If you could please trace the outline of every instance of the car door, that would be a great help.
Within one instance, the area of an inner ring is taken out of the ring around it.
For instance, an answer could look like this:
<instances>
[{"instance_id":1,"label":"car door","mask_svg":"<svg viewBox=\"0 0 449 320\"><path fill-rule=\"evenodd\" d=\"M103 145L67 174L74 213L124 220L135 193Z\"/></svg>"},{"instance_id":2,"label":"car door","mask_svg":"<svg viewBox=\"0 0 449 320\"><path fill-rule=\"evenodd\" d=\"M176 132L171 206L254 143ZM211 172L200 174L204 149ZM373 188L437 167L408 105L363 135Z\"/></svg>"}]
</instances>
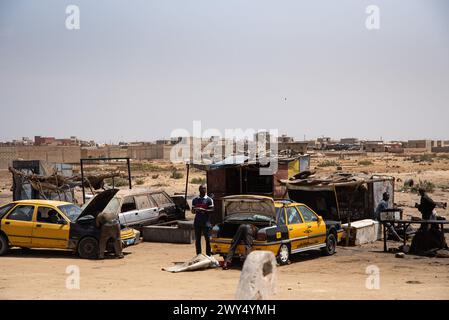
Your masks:
<instances>
[{"instance_id":1,"label":"car door","mask_svg":"<svg viewBox=\"0 0 449 320\"><path fill-rule=\"evenodd\" d=\"M309 245L316 245L325 243L326 239L326 226L324 222L318 218L318 216L313 210L308 207L304 205L300 205L298 208L302 216L307 227L308 237L308 241Z\"/></svg>"},{"instance_id":2,"label":"car door","mask_svg":"<svg viewBox=\"0 0 449 320\"><path fill-rule=\"evenodd\" d=\"M37 209L36 220L34 224L32 236L32 247L53 248L67 248L69 235L69 220L54 207L46 206L38 206ZM55 215L55 218L51 219L51 215Z\"/></svg>"},{"instance_id":3,"label":"car door","mask_svg":"<svg viewBox=\"0 0 449 320\"><path fill-rule=\"evenodd\" d=\"M33 226L33 218L35 209L35 205L17 205L9 212L1 222L1 228L6 234L10 242L13 246L20 246L29 247L31 246Z\"/></svg>"},{"instance_id":4,"label":"car door","mask_svg":"<svg viewBox=\"0 0 449 320\"><path fill-rule=\"evenodd\" d=\"M139 196L135 196L135 201L137 206L138 212L138 218L140 219L137 221L141 224L147 224L157 219L158 215L158 208L156 204L151 200L150 199L148 195L137 195Z\"/></svg>"},{"instance_id":5,"label":"car door","mask_svg":"<svg viewBox=\"0 0 449 320\"><path fill-rule=\"evenodd\" d=\"M172 219L176 219L177 208L173 201L170 198L165 192L158 192L151 194L152 199L154 200L159 208L160 214L165 214L169 220Z\"/></svg>"},{"instance_id":6,"label":"car door","mask_svg":"<svg viewBox=\"0 0 449 320\"><path fill-rule=\"evenodd\" d=\"M286 222L288 228L289 238L291 242L291 252L293 253L298 250L300 250L308 245L308 232L307 227L297 209L295 206L289 206L285 208L287 221Z\"/></svg>"},{"instance_id":7,"label":"car door","mask_svg":"<svg viewBox=\"0 0 449 320\"><path fill-rule=\"evenodd\" d=\"M128 196L123 199L123 201L121 207L121 213L119 217L122 224L129 225L133 225L137 224L140 219L139 217L139 213L135 202L134 196ZM123 222L122 220L123 217Z\"/></svg>"}]
</instances>

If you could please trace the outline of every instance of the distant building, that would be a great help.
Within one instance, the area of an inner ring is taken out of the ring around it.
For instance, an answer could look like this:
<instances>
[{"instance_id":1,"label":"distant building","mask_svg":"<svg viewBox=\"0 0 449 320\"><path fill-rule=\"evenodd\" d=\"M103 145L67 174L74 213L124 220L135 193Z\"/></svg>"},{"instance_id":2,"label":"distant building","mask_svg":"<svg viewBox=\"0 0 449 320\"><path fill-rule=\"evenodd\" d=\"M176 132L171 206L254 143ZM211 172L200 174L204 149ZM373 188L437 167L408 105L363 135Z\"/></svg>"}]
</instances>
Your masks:
<instances>
[{"instance_id":1,"label":"distant building","mask_svg":"<svg viewBox=\"0 0 449 320\"><path fill-rule=\"evenodd\" d=\"M279 137L278 138L278 143L290 143L294 142L294 138L286 135L287 134L284 134Z\"/></svg>"},{"instance_id":2,"label":"distant building","mask_svg":"<svg viewBox=\"0 0 449 320\"><path fill-rule=\"evenodd\" d=\"M422 139L424 140L408 140L407 147L410 149L425 149L430 152L432 147L432 140Z\"/></svg>"},{"instance_id":3,"label":"distant building","mask_svg":"<svg viewBox=\"0 0 449 320\"><path fill-rule=\"evenodd\" d=\"M36 146L49 145L56 145L56 141L55 137L49 137L35 136L34 139L34 143Z\"/></svg>"},{"instance_id":4,"label":"distant building","mask_svg":"<svg viewBox=\"0 0 449 320\"><path fill-rule=\"evenodd\" d=\"M368 152L384 152L387 150L383 141L365 141L363 145L363 149Z\"/></svg>"},{"instance_id":5,"label":"distant building","mask_svg":"<svg viewBox=\"0 0 449 320\"><path fill-rule=\"evenodd\" d=\"M341 144L355 144L359 143L359 140L356 138L341 138L340 141Z\"/></svg>"}]
</instances>

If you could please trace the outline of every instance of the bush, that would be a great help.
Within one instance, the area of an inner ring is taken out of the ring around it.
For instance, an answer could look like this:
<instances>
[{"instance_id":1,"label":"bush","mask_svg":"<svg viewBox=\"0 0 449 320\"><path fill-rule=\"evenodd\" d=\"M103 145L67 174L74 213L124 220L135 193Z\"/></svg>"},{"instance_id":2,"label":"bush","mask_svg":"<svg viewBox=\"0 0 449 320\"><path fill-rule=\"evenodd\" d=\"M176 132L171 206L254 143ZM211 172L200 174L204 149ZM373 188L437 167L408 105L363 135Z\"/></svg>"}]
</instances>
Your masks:
<instances>
[{"instance_id":1,"label":"bush","mask_svg":"<svg viewBox=\"0 0 449 320\"><path fill-rule=\"evenodd\" d=\"M373 165L373 162L369 160L360 160L362 161L358 161L358 165L365 166Z\"/></svg>"},{"instance_id":2,"label":"bush","mask_svg":"<svg viewBox=\"0 0 449 320\"><path fill-rule=\"evenodd\" d=\"M430 154L424 154L420 155L414 155L407 159L416 163L423 162L433 162L433 159L434 155Z\"/></svg>"},{"instance_id":3,"label":"bush","mask_svg":"<svg viewBox=\"0 0 449 320\"><path fill-rule=\"evenodd\" d=\"M420 179L419 183L413 185L410 189L411 192L417 193L420 188L422 188L427 192L433 192L435 188L435 184L432 183L432 182L425 180L421 181Z\"/></svg>"},{"instance_id":4,"label":"bush","mask_svg":"<svg viewBox=\"0 0 449 320\"><path fill-rule=\"evenodd\" d=\"M128 186L129 185L129 181L127 179L121 178L115 178L114 181L114 185L115 187L119 187ZM111 181L111 186L112 184L112 179Z\"/></svg>"},{"instance_id":5,"label":"bush","mask_svg":"<svg viewBox=\"0 0 449 320\"><path fill-rule=\"evenodd\" d=\"M143 185L144 184L144 180L142 179L137 179L136 181L136 185Z\"/></svg>"},{"instance_id":6,"label":"bush","mask_svg":"<svg viewBox=\"0 0 449 320\"><path fill-rule=\"evenodd\" d=\"M321 167L337 166L341 166L340 165L337 161L333 160L325 160L323 161L316 166Z\"/></svg>"},{"instance_id":7,"label":"bush","mask_svg":"<svg viewBox=\"0 0 449 320\"><path fill-rule=\"evenodd\" d=\"M170 178L175 179L180 179L184 177L183 173L180 172L176 170L173 170L171 175Z\"/></svg>"},{"instance_id":8,"label":"bush","mask_svg":"<svg viewBox=\"0 0 449 320\"><path fill-rule=\"evenodd\" d=\"M442 154L438 156L437 159L442 160L449 160L449 154Z\"/></svg>"},{"instance_id":9,"label":"bush","mask_svg":"<svg viewBox=\"0 0 449 320\"><path fill-rule=\"evenodd\" d=\"M159 176L159 174L154 174L150 177L153 179L157 179Z\"/></svg>"},{"instance_id":10,"label":"bush","mask_svg":"<svg viewBox=\"0 0 449 320\"><path fill-rule=\"evenodd\" d=\"M195 184L205 184L206 182L206 178L192 178L190 182L190 183Z\"/></svg>"}]
</instances>

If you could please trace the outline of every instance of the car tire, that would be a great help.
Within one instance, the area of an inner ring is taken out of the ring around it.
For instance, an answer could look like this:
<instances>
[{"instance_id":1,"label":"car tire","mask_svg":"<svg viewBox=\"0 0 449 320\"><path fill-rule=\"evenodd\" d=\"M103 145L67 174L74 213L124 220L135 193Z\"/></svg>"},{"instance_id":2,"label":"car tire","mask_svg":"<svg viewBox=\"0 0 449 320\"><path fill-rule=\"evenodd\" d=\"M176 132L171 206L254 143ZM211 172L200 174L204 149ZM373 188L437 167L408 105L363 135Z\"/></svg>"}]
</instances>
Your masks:
<instances>
[{"instance_id":1,"label":"car tire","mask_svg":"<svg viewBox=\"0 0 449 320\"><path fill-rule=\"evenodd\" d=\"M290 249L288 245L286 244L281 244L277 257L277 262L281 265L285 265L289 263L290 251Z\"/></svg>"},{"instance_id":2,"label":"car tire","mask_svg":"<svg viewBox=\"0 0 449 320\"><path fill-rule=\"evenodd\" d=\"M1 234L0 235L0 256L3 255L5 255L8 251L10 247L9 244L7 237Z\"/></svg>"},{"instance_id":3,"label":"car tire","mask_svg":"<svg viewBox=\"0 0 449 320\"><path fill-rule=\"evenodd\" d=\"M78 245L78 250L77 250L80 257L84 259L94 259L98 258L99 252L99 245L98 240L92 237L86 237L82 239L81 240Z\"/></svg>"},{"instance_id":4,"label":"car tire","mask_svg":"<svg viewBox=\"0 0 449 320\"><path fill-rule=\"evenodd\" d=\"M326 241L326 246L322 251L324 255L329 255L327 256L333 255L336 251L337 240L334 234L333 233L329 233L327 236Z\"/></svg>"}]
</instances>

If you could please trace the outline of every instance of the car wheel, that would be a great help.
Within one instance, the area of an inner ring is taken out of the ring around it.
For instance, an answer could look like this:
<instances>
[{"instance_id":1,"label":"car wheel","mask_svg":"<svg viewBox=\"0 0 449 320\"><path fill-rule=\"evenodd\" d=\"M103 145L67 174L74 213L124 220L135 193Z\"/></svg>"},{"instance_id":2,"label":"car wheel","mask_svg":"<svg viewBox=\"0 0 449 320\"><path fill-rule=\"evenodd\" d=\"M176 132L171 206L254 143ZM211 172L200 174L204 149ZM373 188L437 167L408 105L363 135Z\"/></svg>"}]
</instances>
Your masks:
<instances>
[{"instance_id":1,"label":"car wheel","mask_svg":"<svg viewBox=\"0 0 449 320\"><path fill-rule=\"evenodd\" d=\"M9 244L8 240L5 235L0 235L0 255L3 255L7 253L9 249Z\"/></svg>"},{"instance_id":2,"label":"car wheel","mask_svg":"<svg viewBox=\"0 0 449 320\"><path fill-rule=\"evenodd\" d=\"M85 237L79 242L78 249L78 253L81 258L86 259L94 259L98 257L99 251L99 246L98 242L95 238L91 237Z\"/></svg>"},{"instance_id":3,"label":"car wheel","mask_svg":"<svg viewBox=\"0 0 449 320\"><path fill-rule=\"evenodd\" d=\"M290 249L288 245L286 244L281 244L277 257L277 260L280 265L285 265L289 263Z\"/></svg>"},{"instance_id":4,"label":"car wheel","mask_svg":"<svg viewBox=\"0 0 449 320\"><path fill-rule=\"evenodd\" d=\"M337 242L335 235L333 233L329 233L326 240L326 246L323 250L323 253L326 255L332 255L334 254L336 250L336 246Z\"/></svg>"}]
</instances>

